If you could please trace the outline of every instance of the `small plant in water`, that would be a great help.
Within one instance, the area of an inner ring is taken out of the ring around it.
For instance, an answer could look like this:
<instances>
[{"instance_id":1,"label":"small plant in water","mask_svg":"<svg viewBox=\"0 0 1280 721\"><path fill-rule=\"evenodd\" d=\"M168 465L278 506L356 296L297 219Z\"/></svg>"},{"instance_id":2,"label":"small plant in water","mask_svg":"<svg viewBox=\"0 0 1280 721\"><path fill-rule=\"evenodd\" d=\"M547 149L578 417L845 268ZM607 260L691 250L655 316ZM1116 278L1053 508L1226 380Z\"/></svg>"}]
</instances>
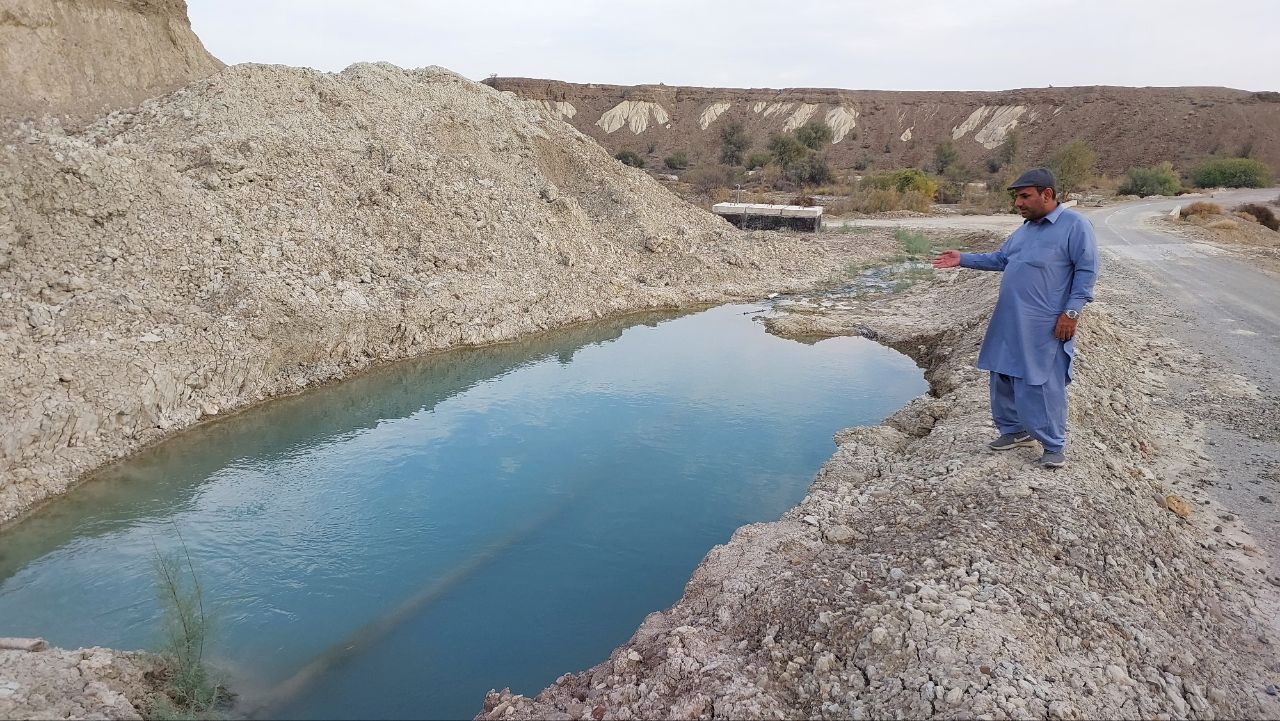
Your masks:
<instances>
[{"instance_id":1,"label":"small plant in water","mask_svg":"<svg viewBox=\"0 0 1280 721\"><path fill-rule=\"evenodd\" d=\"M210 619L205 610L202 588L184 541L181 550L165 555L155 550L155 566L158 598L160 603L164 635L164 644L159 654L162 662L163 693L151 701L146 716L151 719L215 719L223 717L219 711L228 705L230 696L226 689L212 680L203 660L204 648L210 632Z\"/></svg>"}]
</instances>

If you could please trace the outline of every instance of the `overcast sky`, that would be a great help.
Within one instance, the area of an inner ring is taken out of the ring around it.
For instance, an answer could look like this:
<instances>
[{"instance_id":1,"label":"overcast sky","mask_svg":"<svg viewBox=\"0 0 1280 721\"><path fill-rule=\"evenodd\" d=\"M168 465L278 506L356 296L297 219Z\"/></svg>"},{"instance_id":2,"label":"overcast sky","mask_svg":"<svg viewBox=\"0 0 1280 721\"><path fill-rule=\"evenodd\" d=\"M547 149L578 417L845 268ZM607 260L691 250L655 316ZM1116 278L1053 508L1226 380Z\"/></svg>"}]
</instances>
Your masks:
<instances>
[{"instance_id":1,"label":"overcast sky","mask_svg":"<svg viewBox=\"0 0 1280 721\"><path fill-rule=\"evenodd\" d=\"M337 72L353 62L385 60L404 67L439 65L476 80L492 74L627 85L646 83L734 87L820 87L904 90L979 90L1078 85L1224 86L1252 90L1280 90L1280 3L1276 0L1185 1L1181 0L915 0L776 1L616 0L609 2L474 0L425 1L361 0L188 0L193 28L213 55L230 64L245 62L280 63Z\"/></svg>"}]
</instances>

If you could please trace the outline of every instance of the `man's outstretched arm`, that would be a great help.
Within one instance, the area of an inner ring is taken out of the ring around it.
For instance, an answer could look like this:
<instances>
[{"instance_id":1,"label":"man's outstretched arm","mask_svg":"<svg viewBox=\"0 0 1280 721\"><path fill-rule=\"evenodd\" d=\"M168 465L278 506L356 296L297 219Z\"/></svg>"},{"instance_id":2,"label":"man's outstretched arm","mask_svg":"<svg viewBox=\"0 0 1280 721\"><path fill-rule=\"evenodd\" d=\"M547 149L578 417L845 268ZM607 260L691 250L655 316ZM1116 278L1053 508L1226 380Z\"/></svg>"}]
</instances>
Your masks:
<instances>
[{"instance_id":1,"label":"man's outstretched arm","mask_svg":"<svg viewBox=\"0 0 1280 721\"><path fill-rule=\"evenodd\" d=\"M938 269L961 267L980 270L1003 271L1007 263L1007 257L1005 251L1008 241L998 250L991 253L980 254L974 253L961 253L956 250L946 250L933 260L933 268Z\"/></svg>"}]
</instances>

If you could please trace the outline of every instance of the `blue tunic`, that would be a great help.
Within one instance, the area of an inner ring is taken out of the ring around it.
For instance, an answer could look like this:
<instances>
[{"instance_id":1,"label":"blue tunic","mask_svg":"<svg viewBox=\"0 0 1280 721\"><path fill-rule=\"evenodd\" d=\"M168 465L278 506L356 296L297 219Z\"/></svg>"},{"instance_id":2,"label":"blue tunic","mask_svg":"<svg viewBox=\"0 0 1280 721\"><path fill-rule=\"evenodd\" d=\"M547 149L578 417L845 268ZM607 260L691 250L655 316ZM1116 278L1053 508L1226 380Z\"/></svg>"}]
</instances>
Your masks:
<instances>
[{"instance_id":1,"label":"blue tunic","mask_svg":"<svg viewBox=\"0 0 1280 721\"><path fill-rule=\"evenodd\" d=\"M961 253L960 266L971 269L1004 271L998 299L978 359L978 368L1022 379L1029 385L1041 385L1048 381L1061 351L1067 353L1066 382L1070 382L1075 339L1062 343L1053 335L1057 319L1067 309L1079 311L1093 299L1093 289L1098 267L1097 247L1092 226L1081 214L1060 205L1042 219L1024 222L996 252L983 254Z\"/></svg>"}]
</instances>

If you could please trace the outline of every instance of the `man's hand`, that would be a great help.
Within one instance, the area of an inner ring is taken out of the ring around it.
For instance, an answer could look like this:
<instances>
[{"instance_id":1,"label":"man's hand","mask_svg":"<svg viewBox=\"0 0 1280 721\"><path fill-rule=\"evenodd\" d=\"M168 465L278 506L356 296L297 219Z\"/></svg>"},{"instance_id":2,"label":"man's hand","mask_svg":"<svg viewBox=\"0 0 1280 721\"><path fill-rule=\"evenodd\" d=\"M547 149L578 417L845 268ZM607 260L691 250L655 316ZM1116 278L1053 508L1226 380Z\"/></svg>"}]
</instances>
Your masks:
<instances>
[{"instance_id":1,"label":"man's hand","mask_svg":"<svg viewBox=\"0 0 1280 721\"><path fill-rule=\"evenodd\" d=\"M960 252L955 250L946 250L939 256L932 261L933 268L938 269L952 268L960 266Z\"/></svg>"},{"instance_id":2,"label":"man's hand","mask_svg":"<svg viewBox=\"0 0 1280 721\"><path fill-rule=\"evenodd\" d=\"M1057 339L1063 342L1070 340L1074 335L1077 325L1078 320L1073 320L1063 313L1058 317L1056 324L1054 334Z\"/></svg>"}]
</instances>

